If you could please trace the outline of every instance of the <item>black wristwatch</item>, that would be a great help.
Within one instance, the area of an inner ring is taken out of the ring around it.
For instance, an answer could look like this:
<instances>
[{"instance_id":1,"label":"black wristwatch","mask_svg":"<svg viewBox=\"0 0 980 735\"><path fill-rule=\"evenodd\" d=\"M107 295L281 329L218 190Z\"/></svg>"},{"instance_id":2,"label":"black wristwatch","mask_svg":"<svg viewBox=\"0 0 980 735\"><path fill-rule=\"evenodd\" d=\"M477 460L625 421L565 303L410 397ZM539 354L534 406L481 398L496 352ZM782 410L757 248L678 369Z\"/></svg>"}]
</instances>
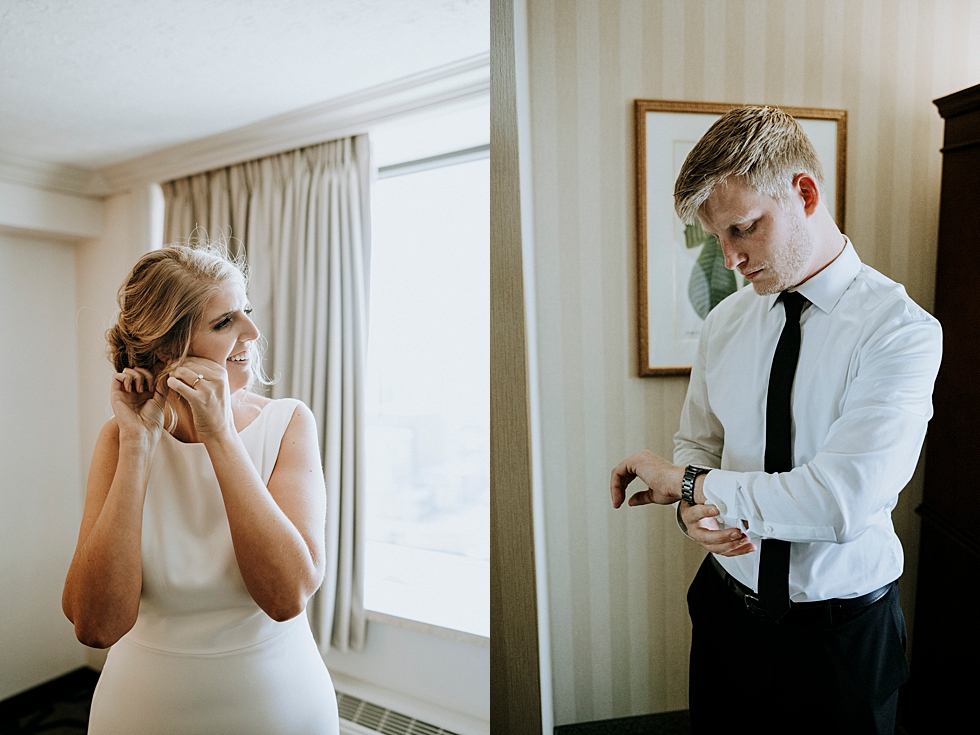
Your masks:
<instances>
[{"instance_id":1,"label":"black wristwatch","mask_svg":"<svg viewBox=\"0 0 980 735\"><path fill-rule=\"evenodd\" d=\"M685 470L681 485L681 498L690 505L695 505L694 492L695 481L698 476L706 474L713 468L708 468L692 465L688 465Z\"/></svg>"}]
</instances>

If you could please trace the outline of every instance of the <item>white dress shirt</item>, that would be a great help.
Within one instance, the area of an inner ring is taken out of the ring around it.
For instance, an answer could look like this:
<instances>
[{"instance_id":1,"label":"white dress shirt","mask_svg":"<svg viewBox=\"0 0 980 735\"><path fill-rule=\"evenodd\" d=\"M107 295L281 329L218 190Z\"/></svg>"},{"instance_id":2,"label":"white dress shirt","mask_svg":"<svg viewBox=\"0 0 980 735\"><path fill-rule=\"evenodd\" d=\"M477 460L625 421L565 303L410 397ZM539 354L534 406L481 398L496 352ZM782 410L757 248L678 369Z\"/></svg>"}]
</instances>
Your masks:
<instances>
[{"instance_id":1,"label":"white dress shirt","mask_svg":"<svg viewBox=\"0 0 980 735\"><path fill-rule=\"evenodd\" d=\"M786 317L776 295L760 296L747 287L721 302L705 320L675 443L674 463L719 468L704 477L705 499L719 508L722 526L745 528L750 538L778 538L792 542L789 587L791 601L801 601L860 596L892 581L903 573L903 550L890 518L899 493L913 475L932 410L931 396L941 357L942 337L940 323L911 300L902 287L861 262L849 240L836 260L797 289L809 300L801 316L802 343L792 396L794 470L770 474L764 473L766 403L771 360ZM760 551L736 557L716 557L729 573L756 591Z\"/></svg>"}]
</instances>

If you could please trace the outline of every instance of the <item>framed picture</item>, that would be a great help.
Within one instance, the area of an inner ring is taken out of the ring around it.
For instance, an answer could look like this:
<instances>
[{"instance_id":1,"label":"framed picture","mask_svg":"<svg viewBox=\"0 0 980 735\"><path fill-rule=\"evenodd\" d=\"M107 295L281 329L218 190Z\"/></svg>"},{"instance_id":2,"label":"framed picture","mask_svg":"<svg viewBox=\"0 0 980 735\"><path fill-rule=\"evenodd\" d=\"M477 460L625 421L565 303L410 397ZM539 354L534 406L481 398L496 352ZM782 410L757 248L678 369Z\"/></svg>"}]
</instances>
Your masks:
<instances>
[{"instance_id":1,"label":"framed picture","mask_svg":"<svg viewBox=\"0 0 980 735\"><path fill-rule=\"evenodd\" d=\"M673 210L673 187L683 162L697 141L722 114L740 104L635 100L637 277L638 283L639 376L689 375L703 322L709 311L724 297L747 284L740 274L724 269L719 241L703 232L698 224L685 227ZM846 110L785 107L781 108L799 121L816 149L824 174L823 197L840 229L844 231L846 148Z\"/></svg>"}]
</instances>

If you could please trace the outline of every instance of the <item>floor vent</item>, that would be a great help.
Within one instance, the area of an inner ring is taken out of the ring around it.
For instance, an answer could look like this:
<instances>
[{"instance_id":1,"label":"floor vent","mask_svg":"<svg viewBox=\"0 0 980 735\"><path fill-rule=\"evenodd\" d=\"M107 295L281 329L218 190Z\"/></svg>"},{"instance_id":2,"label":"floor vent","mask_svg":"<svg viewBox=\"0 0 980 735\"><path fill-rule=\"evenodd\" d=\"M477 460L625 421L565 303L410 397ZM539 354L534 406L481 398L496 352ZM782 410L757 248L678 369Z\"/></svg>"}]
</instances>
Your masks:
<instances>
[{"instance_id":1,"label":"floor vent","mask_svg":"<svg viewBox=\"0 0 980 735\"><path fill-rule=\"evenodd\" d=\"M458 735L448 730L416 719L403 714L341 692L337 692L338 707L340 719L359 726L358 732L382 733L386 735Z\"/></svg>"}]
</instances>

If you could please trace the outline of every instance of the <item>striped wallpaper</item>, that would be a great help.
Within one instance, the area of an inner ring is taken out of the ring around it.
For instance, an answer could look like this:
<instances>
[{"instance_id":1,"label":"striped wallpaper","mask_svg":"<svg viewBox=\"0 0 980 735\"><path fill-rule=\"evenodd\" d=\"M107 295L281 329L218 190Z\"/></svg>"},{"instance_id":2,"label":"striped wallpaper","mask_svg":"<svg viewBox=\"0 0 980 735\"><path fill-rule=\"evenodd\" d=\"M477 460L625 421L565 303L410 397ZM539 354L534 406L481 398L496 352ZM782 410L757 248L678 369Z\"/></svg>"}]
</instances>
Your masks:
<instances>
[{"instance_id":1,"label":"striped wallpaper","mask_svg":"<svg viewBox=\"0 0 980 735\"><path fill-rule=\"evenodd\" d=\"M943 124L930 100L980 82L980 2L956 0L529 0L528 17L536 308L550 633L556 725L685 708L689 625L684 594L702 555L676 528L671 511L660 508L611 510L607 489L610 469L628 454L646 447L670 457L687 378L637 378L635 333L632 103L635 98L774 104L848 110L847 232L864 261L906 285L909 294L927 309L932 307ZM907 552L907 571L901 586L907 614L912 614L919 525L913 510L921 496L921 473L916 474L894 515ZM749 652L730 650L720 641L721 668L730 675L751 660Z\"/></svg>"}]
</instances>

